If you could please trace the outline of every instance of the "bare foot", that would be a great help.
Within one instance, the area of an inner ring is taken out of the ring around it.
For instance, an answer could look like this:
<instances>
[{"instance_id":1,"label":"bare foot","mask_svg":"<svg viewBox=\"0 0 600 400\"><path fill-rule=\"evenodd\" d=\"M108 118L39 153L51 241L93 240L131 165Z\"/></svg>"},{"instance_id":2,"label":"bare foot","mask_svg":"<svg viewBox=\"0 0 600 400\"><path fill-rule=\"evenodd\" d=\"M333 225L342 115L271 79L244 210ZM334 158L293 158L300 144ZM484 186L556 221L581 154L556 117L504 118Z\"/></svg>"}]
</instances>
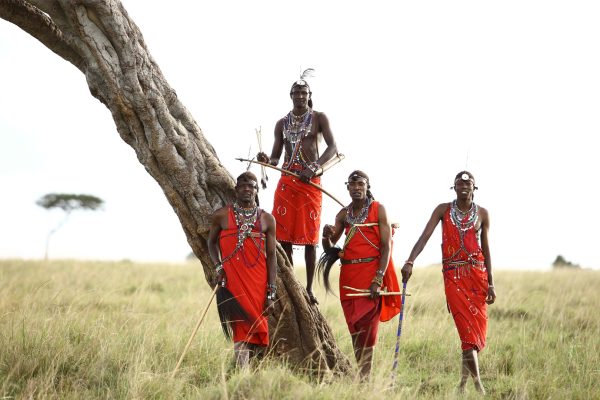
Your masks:
<instances>
[{"instance_id":1,"label":"bare foot","mask_svg":"<svg viewBox=\"0 0 600 400\"><path fill-rule=\"evenodd\" d=\"M485 395L485 390L480 380L478 379L474 379L474 384L475 388L480 394Z\"/></svg>"},{"instance_id":2,"label":"bare foot","mask_svg":"<svg viewBox=\"0 0 600 400\"><path fill-rule=\"evenodd\" d=\"M314 305L318 305L319 303L317 299L312 292L313 291L307 290L308 295L309 299L309 303Z\"/></svg>"},{"instance_id":3,"label":"bare foot","mask_svg":"<svg viewBox=\"0 0 600 400\"><path fill-rule=\"evenodd\" d=\"M465 392L465 388L467 381L467 379L461 379L461 380L458 385L456 389L458 393L459 394L464 394Z\"/></svg>"}]
</instances>

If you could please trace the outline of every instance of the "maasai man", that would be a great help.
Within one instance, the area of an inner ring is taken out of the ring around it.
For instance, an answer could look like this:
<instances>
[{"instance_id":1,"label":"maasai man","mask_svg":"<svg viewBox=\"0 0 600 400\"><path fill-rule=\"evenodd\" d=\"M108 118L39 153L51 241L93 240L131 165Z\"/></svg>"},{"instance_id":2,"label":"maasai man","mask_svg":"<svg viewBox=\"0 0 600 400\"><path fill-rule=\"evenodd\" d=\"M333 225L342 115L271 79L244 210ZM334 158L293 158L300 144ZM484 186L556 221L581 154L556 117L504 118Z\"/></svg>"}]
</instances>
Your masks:
<instances>
[{"instance_id":1,"label":"maasai man","mask_svg":"<svg viewBox=\"0 0 600 400\"><path fill-rule=\"evenodd\" d=\"M276 291L276 256L275 221L273 216L258 207L258 180L252 172L245 172L238 177L235 189L236 199L233 204L219 209L214 212L208 239L208 249L211 260L215 264L217 279L222 286L217 293L219 303L219 311L226 336L233 336L236 364L241 367L248 367L250 353L256 346L265 347L269 344L268 322L265 316L271 313ZM227 293L229 298L219 299L219 291Z\"/></svg>"},{"instance_id":2,"label":"maasai man","mask_svg":"<svg viewBox=\"0 0 600 400\"><path fill-rule=\"evenodd\" d=\"M347 188L352 199L351 204L344 208L337 214L334 225L324 225L322 242L325 252L319 262L318 269L323 275L325 286L330 291L328 279L330 269L335 261L339 258L341 262L341 271L339 281L340 300L349 331L352 337L353 347L361 378L367 378L370 374L374 349L376 343L379 322L389 320L399 313L401 305L400 296L379 296L382 287L388 291L397 292L399 287L391 255L392 243L391 229L384 206L375 200L370 191L369 178L364 172L358 170L351 173L348 179ZM346 287L368 290L369 297L355 297L347 295L358 293ZM345 241L342 249L333 246L345 231Z\"/></svg>"},{"instance_id":3,"label":"maasai man","mask_svg":"<svg viewBox=\"0 0 600 400\"><path fill-rule=\"evenodd\" d=\"M305 246L305 260L307 276L307 284L306 288L311 304L319 304L312 292L312 287L316 258L316 247L319 237L322 197L321 191L306 183L310 181L320 185L321 166L338 153L335 141L325 114L312 109L312 93L306 80L298 80L292 84L290 95L294 108L284 117L277 122L274 131L274 142L270 158L263 152L257 154L257 160L276 166L285 147L285 155L282 168L300 176L300 180L284 173L282 174L275 192L273 210L277 228L277 239L284 249L291 263L293 264L293 245ZM327 146L323 154L319 156L318 143L323 138Z\"/></svg>"},{"instance_id":4,"label":"maasai man","mask_svg":"<svg viewBox=\"0 0 600 400\"><path fill-rule=\"evenodd\" d=\"M493 304L496 298L493 282L491 260L488 240L489 220L488 211L474 203L475 178L469 171L461 171L456 175L453 188L456 193L456 200L450 203L443 203L437 206L420 237L414 246L402 269L403 282L407 282L411 275L414 262L423 249L439 222L442 221L442 255L444 283L448 309L452 315L461 341L462 353L461 379L458 388L462 392L470 374L477 390L484 393L484 389L480 379L477 354L484 348L486 342L487 320L487 304Z\"/></svg>"}]
</instances>

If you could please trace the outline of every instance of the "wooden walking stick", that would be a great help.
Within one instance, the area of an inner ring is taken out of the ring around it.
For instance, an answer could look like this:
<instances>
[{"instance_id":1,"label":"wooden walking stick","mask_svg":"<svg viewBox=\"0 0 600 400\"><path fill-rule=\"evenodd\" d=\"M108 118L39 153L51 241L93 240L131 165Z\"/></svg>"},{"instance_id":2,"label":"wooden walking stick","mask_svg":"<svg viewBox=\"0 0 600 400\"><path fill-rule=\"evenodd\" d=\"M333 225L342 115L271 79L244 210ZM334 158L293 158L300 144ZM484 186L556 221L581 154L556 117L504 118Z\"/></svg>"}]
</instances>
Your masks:
<instances>
[{"instance_id":1,"label":"wooden walking stick","mask_svg":"<svg viewBox=\"0 0 600 400\"><path fill-rule=\"evenodd\" d=\"M396 368L398 363L398 359L400 340L401 335L403 318L404 308L406 293L406 288L407 282L403 282L402 294L401 299L401 309L400 313L397 334L397 338L395 350L394 360L392 370L392 384L394 384L396 377Z\"/></svg>"},{"instance_id":2,"label":"wooden walking stick","mask_svg":"<svg viewBox=\"0 0 600 400\"><path fill-rule=\"evenodd\" d=\"M201 316L184 349L175 368L172 373L171 378L174 378L182 362L184 357L188 350L198 330L204 319L211 304L220 285L216 284L211 294L211 296Z\"/></svg>"}]
</instances>

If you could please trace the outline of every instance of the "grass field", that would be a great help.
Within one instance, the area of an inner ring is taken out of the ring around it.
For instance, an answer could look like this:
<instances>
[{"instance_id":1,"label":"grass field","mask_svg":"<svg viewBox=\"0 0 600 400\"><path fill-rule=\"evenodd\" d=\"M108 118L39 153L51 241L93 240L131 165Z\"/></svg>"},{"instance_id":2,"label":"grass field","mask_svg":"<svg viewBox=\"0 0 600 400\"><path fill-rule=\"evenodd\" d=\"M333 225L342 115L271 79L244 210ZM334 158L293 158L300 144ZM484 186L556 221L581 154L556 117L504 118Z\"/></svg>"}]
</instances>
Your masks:
<instances>
[{"instance_id":1,"label":"grass field","mask_svg":"<svg viewBox=\"0 0 600 400\"><path fill-rule=\"evenodd\" d=\"M372 379L367 383L357 383L352 375L321 383L294 373L276 360L264 361L249 372L231 369L232 345L223 339L214 305L199 332L176 377L171 380L170 375L211 293L198 264L171 265L69 261L55 261L48 264L36 261L0 260L0 399L91 399L101 398L136 399L407 399L460 398L453 392L459 378L460 346L452 320L446 310L441 275L438 267L416 268L410 283L400 348L400 360L396 387L390 387L390 375L396 338L397 319L381 325ZM479 355L482 378L490 399L600 399L600 271L562 270L549 272L496 271L495 278L498 300L489 310L488 347ZM332 326L342 350L353 360L351 346L338 299L319 290L320 308ZM465 398L477 398L470 384ZM298 268L299 278L304 281L303 270Z\"/></svg>"}]
</instances>

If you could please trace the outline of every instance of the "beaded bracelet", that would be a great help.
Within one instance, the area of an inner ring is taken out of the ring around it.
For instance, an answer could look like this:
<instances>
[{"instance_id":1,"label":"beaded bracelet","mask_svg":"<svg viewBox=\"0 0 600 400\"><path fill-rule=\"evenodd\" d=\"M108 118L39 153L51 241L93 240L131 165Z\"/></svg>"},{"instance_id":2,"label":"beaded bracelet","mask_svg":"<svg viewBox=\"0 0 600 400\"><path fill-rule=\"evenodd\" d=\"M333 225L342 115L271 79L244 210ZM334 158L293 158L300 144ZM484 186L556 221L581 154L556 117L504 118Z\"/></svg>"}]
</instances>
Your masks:
<instances>
[{"instance_id":1,"label":"beaded bracelet","mask_svg":"<svg viewBox=\"0 0 600 400\"><path fill-rule=\"evenodd\" d=\"M217 275L221 273L224 269L222 262L217 262L219 263L215 264L215 271Z\"/></svg>"},{"instance_id":2,"label":"beaded bracelet","mask_svg":"<svg viewBox=\"0 0 600 400\"><path fill-rule=\"evenodd\" d=\"M317 162L313 162L307 165L308 169L312 171L314 173L312 174L317 174L317 173L321 167Z\"/></svg>"},{"instance_id":3,"label":"beaded bracelet","mask_svg":"<svg viewBox=\"0 0 600 400\"><path fill-rule=\"evenodd\" d=\"M412 266L414 265L414 261L408 260L407 261L406 259L405 264L410 264Z\"/></svg>"},{"instance_id":4,"label":"beaded bracelet","mask_svg":"<svg viewBox=\"0 0 600 400\"><path fill-rule=\"evenodd\" d=\"M275 300L275 296L277 295L277 286L274 284L271 283L267 284L267 300Z\"/></svg>"},{"instance_id":5,"label":"beaded bracelet","mask_svg":"<svg viewBox=\"0 0 600 400\"><path fill-rule=\"evenodd\" d=\"M374 283L380 286L383 284L383 277L378 275L376 275L372 280L372 284Z\"/></svg>"},{"instance_id":6,"label":"beaded bracelet","mask_svg":"<svg viewBox=\"0 0 600 400\"><path fill-rule=\"evenodd\" d=\"M267 293L266 298L269 300L275 300L277 287L276 284L267 283Z\"/></svg>"},{"instance_id":7,"label":"beaded bracelet","mask_svg":"<svg viewBox=\"0 0 600 400\"><path fill-rule=\"evenodd\" d=\"M383 271L378 269L376 272L376 275L379 276L383 277L385 275L385 271Z\"/></svg>"}]
</instances>

